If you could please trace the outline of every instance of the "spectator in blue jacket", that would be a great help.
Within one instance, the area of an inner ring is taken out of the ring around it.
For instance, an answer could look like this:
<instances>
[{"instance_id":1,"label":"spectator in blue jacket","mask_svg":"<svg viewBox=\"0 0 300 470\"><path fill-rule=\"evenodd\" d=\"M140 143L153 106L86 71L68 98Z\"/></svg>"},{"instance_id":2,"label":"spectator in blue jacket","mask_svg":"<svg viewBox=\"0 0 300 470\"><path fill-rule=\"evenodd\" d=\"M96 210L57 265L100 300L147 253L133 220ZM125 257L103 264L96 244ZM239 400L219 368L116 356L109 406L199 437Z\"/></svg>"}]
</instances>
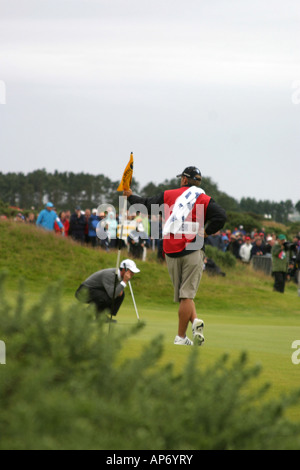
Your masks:
<instances>
[{"instance_id":1,"label":"spectator in blue jacket","mask_svg":"<svg viewBox=\"0 0 300 470\"><path fill-rule=\"evenodd\" d=\"M93 209L92 212L92 214L89 219L88 224L89 229L88 234L89 240L91 243L92 247L95 247L97 244L97 236L96 229L101 217L97 216L97 209Z\"/></svg>"},{"instance_id":2,"label":"spectator in blue jacket","mask_svg":"<svg viewBox=\"0 0 300 470\"><path fill-rule=\"evenodd\" d=\"M64 227L56 213L53 205L50 201L46 205L45 209L41 211L38 217L36 224L39 227L41 227L46 230L53 231L54 229L55 222L56 222L62 232L64 233Z\"/></svg>"}]
</instances>

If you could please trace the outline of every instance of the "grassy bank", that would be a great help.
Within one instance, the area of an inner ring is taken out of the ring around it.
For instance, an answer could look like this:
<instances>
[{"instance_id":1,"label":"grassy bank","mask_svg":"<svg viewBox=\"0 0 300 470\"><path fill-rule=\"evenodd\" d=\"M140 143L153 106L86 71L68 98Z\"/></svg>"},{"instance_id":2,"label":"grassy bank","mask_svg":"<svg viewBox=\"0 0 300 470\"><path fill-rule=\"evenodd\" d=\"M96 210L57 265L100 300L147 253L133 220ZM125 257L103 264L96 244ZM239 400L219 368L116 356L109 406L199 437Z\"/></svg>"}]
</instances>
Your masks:
<instances>
[{"instance_id":1,"label":"grassy bank","mask_svg":"<svg viewBox=\"0 0 300 470\"><path fill-rule=\"evenodd\" d=\"M100 269L115 267L118 252L114 251L107 253L99 249L94 250L90 248L80 246L69 239L39 230L34 227L5 222L1 222L0 269L8 271L8 278L7 282L10 289L17 289L20 277L25 280L27 291L33 293L41 293L51 282L63 281L64 294L71 297L79 284L92 273ZM272 292L272 278L261 273L255 272L248 266L238 264L230 269L225 267L226 277L210 277L204 274L196 300L198 307L205 312L210 312L216 315L223 315L224 313L249 315L258 314L264 316L293 316L299 314L299 306L295 284L288 284L285 295L276 294ZM172 306L173 290L165 264L157 263L155 253L149 251L148 262L137 261L142 273L134 277L135 294L141 303L148 307L163 306ZM122 252L123 259L128 257L128 253L125 248Z\"/></svg>"}]
</instances>

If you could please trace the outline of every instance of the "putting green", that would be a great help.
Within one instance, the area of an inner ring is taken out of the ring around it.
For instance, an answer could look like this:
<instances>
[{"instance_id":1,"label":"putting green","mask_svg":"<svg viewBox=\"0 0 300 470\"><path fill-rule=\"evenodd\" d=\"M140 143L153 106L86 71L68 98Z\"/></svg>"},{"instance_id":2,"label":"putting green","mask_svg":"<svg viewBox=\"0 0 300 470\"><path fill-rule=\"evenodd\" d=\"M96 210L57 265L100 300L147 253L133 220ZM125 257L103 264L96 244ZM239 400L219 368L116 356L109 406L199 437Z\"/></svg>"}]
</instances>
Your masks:
<instances>
[{"instance_id":1,"label":"putting green","mask_svg":"<svg viewBox=\"0 0 300 470\"><path fill-rule=\"evenodd\" d=\"M258 380L259 384L271 383L271 387L268 396L277 396L296 388L300 388L300 365L293 364L292 355L294 351L292 344L295 340L300 339L300 317L290 316L245 316L243 312L236 312L232 315L221 315L211 313L203 316L205 323L205 344L201 348L199 358L199 367L206 367L213 363L227 352L232 360L237 357L243 352L247 352L248 359L251 364L259 363L263 369ZM177 331L177 308L175 304L173 309L149 309L144 307L139 310L140 319L146 326L135 336L127 340L126 347L121 352L120 357L121 361L136 355L154 338L159 335L164 336L164 351L162 363L172 363L176 372L180 373L189 353L189 347L174 346L173 342ZM127 329L137 321L135 310L128 300L127 303L117 317L118 323L112 327L119 329L123 328ZM291 413L294 418L300 419L300 409L293 409ZM188 334L192 338L191 327L189 327Z\"/></svg>"}]
</instances>

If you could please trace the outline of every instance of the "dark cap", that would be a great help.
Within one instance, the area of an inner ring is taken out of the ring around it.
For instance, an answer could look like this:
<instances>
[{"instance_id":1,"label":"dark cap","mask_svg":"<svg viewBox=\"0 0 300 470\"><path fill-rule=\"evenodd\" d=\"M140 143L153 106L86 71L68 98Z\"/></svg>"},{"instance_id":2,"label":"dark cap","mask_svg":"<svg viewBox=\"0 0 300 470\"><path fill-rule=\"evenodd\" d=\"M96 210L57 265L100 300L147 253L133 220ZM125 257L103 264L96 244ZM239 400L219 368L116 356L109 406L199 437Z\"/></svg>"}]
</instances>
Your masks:
<instances>
[{"instance_id":1,"label":"dark cap","mask_svg":"<svg viewBox=\"0 0 300 470\"><path fill-rule=\"evenodd\" d=\"M201 179L201 173L199 169L193 166L192 166L185 168L185 169L181 174L177 175L177 177L181 177L184 176L190 179L199 180Z\"/></svg>"}]
</instances>

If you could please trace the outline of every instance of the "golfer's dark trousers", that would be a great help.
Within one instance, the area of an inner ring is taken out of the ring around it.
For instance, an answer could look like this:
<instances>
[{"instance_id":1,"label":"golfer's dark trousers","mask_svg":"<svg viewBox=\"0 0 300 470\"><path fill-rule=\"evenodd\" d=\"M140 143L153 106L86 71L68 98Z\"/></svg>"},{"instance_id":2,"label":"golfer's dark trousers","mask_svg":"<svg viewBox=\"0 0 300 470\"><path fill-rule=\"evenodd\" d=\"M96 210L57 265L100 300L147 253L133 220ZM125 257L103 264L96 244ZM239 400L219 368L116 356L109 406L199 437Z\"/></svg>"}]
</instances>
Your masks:
<instances>
[{"instance_id":1,"label":"golfer's dark trousers","mask_svg":"<svg viewBox=\"0 0 300 470\"><path fill-rule=\"evenodd\" d=\"M273 272L274 280L274 290L278 292L284 293L285 287L286 277L286 273L284 272Z\"/></svg>"},{"instance_id":2,"label":"golfer's dark trousers","mask_svg":"<svg viewBox=\"0 0 300 470\"><path fill-rule=\"evenodd\" d=\"M114 316L116 316L120 308L125 296L124 291L122 295L117 297L113 303L112 299L108 296L105 290L94 288L88 288L82 284L77 290L75 294L76 298L80 301L86 303L92 303L96 305L97 310L97 314L100 314L107 310Z\"/></svg>"}]
</instances>

